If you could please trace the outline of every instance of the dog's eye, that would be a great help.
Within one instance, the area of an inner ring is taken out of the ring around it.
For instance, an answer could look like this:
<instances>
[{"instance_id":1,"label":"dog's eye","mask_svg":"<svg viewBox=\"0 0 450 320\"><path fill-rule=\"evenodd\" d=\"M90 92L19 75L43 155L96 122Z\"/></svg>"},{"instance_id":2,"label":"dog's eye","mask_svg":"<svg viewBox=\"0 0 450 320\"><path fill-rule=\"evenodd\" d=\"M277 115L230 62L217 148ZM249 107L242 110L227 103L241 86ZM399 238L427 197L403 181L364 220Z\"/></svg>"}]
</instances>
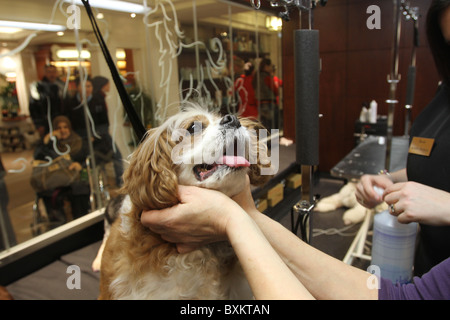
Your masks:
<instances>
[{"instance_id":1,"label":"dog's eye","mask_svg":"<svg viewBox=\"0 0 450 320\"><path fill-rule=\"evenodd\" d=\"M189 125L188 129L187 129L191 136L192 135L202 132L202 123L200 122L195 121Z\"/></svg>"}]
</instances>

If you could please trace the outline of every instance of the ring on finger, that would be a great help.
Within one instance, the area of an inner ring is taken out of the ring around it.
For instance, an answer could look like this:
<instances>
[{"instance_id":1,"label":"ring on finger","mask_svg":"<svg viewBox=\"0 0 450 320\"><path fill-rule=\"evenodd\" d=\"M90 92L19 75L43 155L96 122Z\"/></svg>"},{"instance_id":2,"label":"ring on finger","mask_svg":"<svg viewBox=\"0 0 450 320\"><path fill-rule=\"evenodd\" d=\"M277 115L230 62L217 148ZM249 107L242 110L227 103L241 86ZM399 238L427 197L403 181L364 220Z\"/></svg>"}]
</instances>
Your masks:
<instances>
[{"instance_id":1,"label":"ring on finger","mask_svg":"<svg viewBox=\"0 0 450 320\"><path fill-rule=\"evenodd\" d=\"M394 214L395 214L395 208L394 204L391 204L389 207L391 213Z\"/></svg>"}]
</instances>

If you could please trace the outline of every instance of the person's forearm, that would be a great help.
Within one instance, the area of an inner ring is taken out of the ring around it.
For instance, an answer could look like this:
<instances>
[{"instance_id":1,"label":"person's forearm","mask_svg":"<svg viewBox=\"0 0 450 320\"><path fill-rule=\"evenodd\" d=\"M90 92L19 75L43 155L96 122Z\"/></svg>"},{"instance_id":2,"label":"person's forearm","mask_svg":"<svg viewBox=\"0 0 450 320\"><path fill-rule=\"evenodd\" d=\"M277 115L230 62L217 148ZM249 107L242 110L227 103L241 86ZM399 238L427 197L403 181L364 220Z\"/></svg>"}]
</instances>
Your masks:
<instances>
[{"instance_id":1,"label":"person's forearm","mask_svg":"<svg viewBox=\"0 0 450 320\"><path fill-rule=\"evenodd\" d=\"M295 235L277 222L256 211L250 214L264 234L267 239L286 264L314 297L318 299L378 299L378 291L375 289L369 289L367 285L367 280L371 274L364 271L348 265L310 246L302 241Z\"/></svg>"},{"instance_id":2,"label":"person's forearm","mask_svg":"<svg viewBox=\"0 0 450 320\"><path fill-rule=\"evenodd\" d=\"M230 242L238 257L254 295L256 299L274 299L278 300L293 299L313 299L311 295L292 273L272 247L252 219L245 214L235 215L227 228L227 234Z\"/></svg>"}]
</instances>

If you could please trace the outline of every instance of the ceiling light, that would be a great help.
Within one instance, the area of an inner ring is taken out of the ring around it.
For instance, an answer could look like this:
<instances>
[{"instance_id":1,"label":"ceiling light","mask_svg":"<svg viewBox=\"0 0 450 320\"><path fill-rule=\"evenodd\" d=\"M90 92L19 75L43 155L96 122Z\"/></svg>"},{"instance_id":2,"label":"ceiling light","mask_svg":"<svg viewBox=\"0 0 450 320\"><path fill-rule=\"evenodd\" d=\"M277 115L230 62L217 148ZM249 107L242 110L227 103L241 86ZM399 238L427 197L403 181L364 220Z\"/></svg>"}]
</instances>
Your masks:
<instances>
[{"instance_id":1,"label":"ceiling light","mask_svg":"<svg viewBox=\"0 0 450 320\"><path fill-rule=\"evenodd\" d=\"M16 72L7 72L5 75L7 79L7 81L15 81L16 77Z\"/></svg>"},{"instance_id":2,"label":"ceiling light","mask_svg":"<svg viewBox=\"0 0 450 320\"><path fill-rule=\"evenodd\" d=\"M61 59L74 59L78 58L78 50L74 49L61 49L56 51L56 56ZM81 53L81 58L85 59L89 59L91 56L90 52L86 50L82 50Z\"/></svg>"},{"instance_id":3,"label":"ceiling light","mask_svg":"<svg viewBox=\"0 0 450 320\"><path fill-rule=\"evenodd\" d=\"M124 49L117 49L116 52L116 58L119 60L125 60L126 58L126 53Z\"/></svg>"},{"instance_id":4,"label":"ceiling light","mask_svg":"<svg viewBox=\"0 0 450 320\"><path fill-rule=\"evenodd\" d=\"M90 62L86 61L77 61L73 60L71 61L53 61L51 64L58 68L59 68L78 67L81 63L81 66L85 67L89 67L90 66Z\"/></svg>"},{"instance_id":5,"label":"ceiling light","mask_svg":"<svg viewBox=\"0 0 450 320\"><path fill-rule=\"evenodd\" d=\"M16 33L24 30L20 28L10 27L0 27L0 33L11 34Z\"/></svg>"},{"instance_id":6,"label":"ceiling light","mask_svg":"<svg viewBox=\"0 0 450 320\"><path fill-rule=\"evenodd\" d=\"M126 69L126 61L117 61L117 65L119 69Z\"/></svg>"},{"instance_id":7,"label":"ceiling light","mask_svg":"<svg viewBox=\"0 0 450 320\"><path fill-rule=\"evenodd\" d=\"M99 8L103 9L123 12L134 13L143 13L150 8L147 8L142 5L137 4L123 1L113 0L90 0L89 3L91 7ZM78 5L83 6L82 1L80 0L65 0L65 2L74 3Z\"/></svg>"},{"instance_id":8,"label":"ceiling light","mask_svg":"<svg viewBox=\"0 0 450 320\"><path fill-rule=\"evenodd\" d=\"M12 21L0 20L0 27L17 28L31 30L54 31L52 32L63 31L67 28L66 27L61 25L48 24L40 23L22 22L18 21Z\"/></svg>"},{"instance_id":9,"label":"ceiling light","mask_svg":"<svg viewBox=\"0 0 450 320\"><path fill-rule=\"evenodd\" d=\"M3 69L8 70L8 71L15 70L17 66L16 62L11 57L7 56L3 58L2 65Z\"/></svg>"},{"instance_id":10,"label":"ceiling light","mask_svg":"<svg viewBox=\"0 0 450 320\"><path fill-rule=\"evenodd\" d=\"M278 17L274 16L267 16L266 19L266 27L271 31L281 31L282 27L282 19Z\"/></svg>"}]
</instances>

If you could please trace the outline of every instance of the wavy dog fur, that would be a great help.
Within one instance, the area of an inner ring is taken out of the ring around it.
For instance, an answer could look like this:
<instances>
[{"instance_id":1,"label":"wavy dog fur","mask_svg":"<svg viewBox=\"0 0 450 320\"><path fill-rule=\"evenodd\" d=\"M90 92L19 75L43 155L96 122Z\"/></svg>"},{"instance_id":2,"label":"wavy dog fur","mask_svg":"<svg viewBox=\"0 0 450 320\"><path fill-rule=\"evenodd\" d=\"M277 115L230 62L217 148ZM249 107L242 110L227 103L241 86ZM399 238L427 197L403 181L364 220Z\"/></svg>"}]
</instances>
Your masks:
<instances>
[{"instance_id":1,"label":"wavy dog fur","mask_svg":"<svg viewBox=\"0 0 450 320\"><path fill-rule=\"evenodd\" d=\"M193 170L194 164L176 164L171 158L173 149L181 142L172 140L173 130L186 129L196 121L202 124L202 151L208 150L214 142L226 144L232 139L248 139L250 131L262 128L258 123L247 119L240 119L240 126L226 132L230 137L221 136L224 131L221 123L222 117L198 108L193 108L169 118L163 125L148 132L144 140L132 155L129 166L124 174L124 185L122 190L127 196L121 210L123 212L113 224L102 256L99 299L252 299L252 294L236 256L228 242L222 242L211 244L186 254L179 254L174 245L163 240L141 224L140 217L143 210L167 208L178 203L177 194L178 184L196 185L202 187L216 189L230 196L239 193L244 186L245 175L249 174L252 184L263 184L269 177L260 175L261 165L260 152L258 148L258 162L253 164L248 168L229 168L225 166L203 181L196 181ZM257 148L262 147L253 139L252 147ZM193 139L191 136L182 139ZM193 153L200 151L196 149Z\"/></svg>"}]
</instances>

